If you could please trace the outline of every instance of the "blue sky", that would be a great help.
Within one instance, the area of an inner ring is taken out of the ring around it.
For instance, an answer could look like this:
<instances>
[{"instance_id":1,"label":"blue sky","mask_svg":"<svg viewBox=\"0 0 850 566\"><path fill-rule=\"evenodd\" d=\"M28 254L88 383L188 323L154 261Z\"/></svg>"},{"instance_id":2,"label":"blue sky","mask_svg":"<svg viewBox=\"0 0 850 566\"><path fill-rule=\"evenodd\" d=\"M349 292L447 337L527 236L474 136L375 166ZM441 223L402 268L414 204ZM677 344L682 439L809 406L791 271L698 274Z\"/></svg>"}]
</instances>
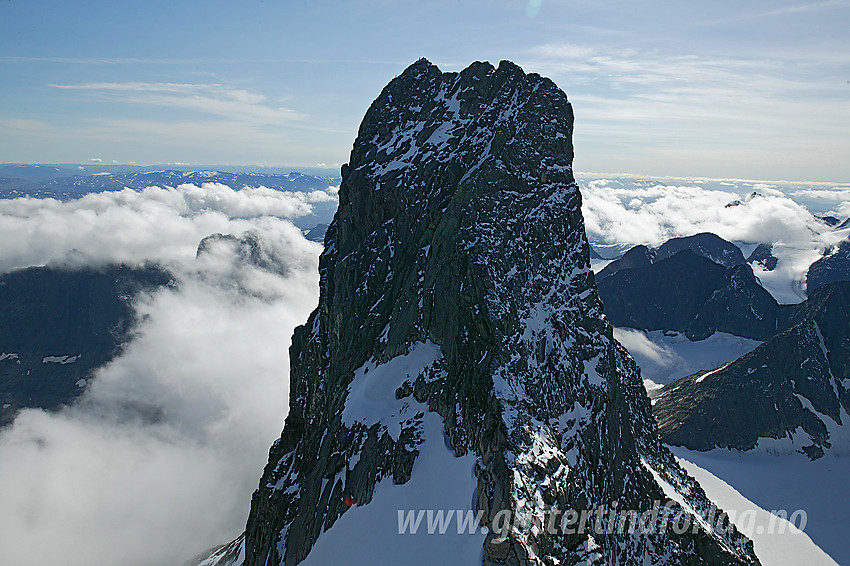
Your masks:
<instances>
[{"instance_id":1,"label":"blue sky","mask_svg":"<svg viewBox=\"0 0 850 566\"><path fill-rule=\"evenodd\" d=\"M347 159L360 119L383 85L423 55L445 70L460 70L473 60L514 60L527 71L549 76L570 96L576 112L576 170L663 175L848 182L850 174L850 0L803 1L597 2L431 0L427 1L218 1L78 2L3 0L0 4L0 162L60 162L234 164L281 166L337 166Z\"/></svg>"}]
</instances>

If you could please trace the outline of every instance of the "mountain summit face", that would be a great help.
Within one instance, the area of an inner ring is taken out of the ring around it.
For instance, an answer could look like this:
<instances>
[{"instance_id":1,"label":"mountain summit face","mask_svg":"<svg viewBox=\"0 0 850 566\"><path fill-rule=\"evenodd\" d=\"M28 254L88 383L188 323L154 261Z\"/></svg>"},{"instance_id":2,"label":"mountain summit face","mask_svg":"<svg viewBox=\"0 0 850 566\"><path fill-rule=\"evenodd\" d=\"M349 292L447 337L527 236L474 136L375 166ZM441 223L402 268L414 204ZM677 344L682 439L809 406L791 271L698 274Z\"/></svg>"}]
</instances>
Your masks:
<instances>
[{"instance_id":1,"label":"mountain summit face","mask_svg":"<svg viewBox=\"0 0 850 566\"><path fill-rule=\"evenodd\" d=\"M725 522L696 521L680 535L672 530L622 531L605 514L595 529L550 529L543 520L559 513L607 508L648 512L660 500L662 512L688 517L712 507L701 488L678 465L660 441L636 364L612 337L591 273L579 191L572 174L573 112L566 96L553 82L508 63L475 63L459 73L445 73L421 59L388 85L367 111L341 180L339 209L328 230L320 263L320 304L292 338L290 406L282 436L274 445L252 504L245 536L215 551L204 564L520 564L757 564L750 542ZM447 510L480 512L481 522L465 539L434 534L424 539L394 531L398 511L425 509L451 495ZM385 510L392 529L385 529L377 510Z\"/></svg>"}]
</instances>

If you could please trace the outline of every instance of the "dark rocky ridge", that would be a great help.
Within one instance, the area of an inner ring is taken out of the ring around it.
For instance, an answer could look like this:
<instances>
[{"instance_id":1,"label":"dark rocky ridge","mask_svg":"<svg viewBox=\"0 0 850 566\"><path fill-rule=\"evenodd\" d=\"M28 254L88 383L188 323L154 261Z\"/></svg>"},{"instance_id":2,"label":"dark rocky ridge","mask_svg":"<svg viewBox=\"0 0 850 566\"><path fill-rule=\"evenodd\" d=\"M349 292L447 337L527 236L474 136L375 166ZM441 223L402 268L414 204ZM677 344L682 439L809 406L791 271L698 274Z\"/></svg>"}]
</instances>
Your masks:
<instances>
[{"instance_id":1,"label":"dark rocky ridge","mask_svg":"<svg viewBox=\"0 0 850 566\"><path fill-rule=\"evenodd\" d=\"M771 271L775 269L778 263L778 259L773 254L773 245L760 243L747 258L747 263L758 263L764 270Z\"/></svg>"},{"instance_id":2,"label":"dark rocky ridge","mask_svg":"<svg viewBox=\"0 0 850 566\"><path fill-rule=\"evenodd\" d=\"M719 369L689 376L663 387L655 397L653 409L665 442L697 450L710 450L716 447L750 450L756 446L760 438L789 439L796 433L793 448L813 458L820 457L833 446L829 430L846 425L850 407L850 282L837 282L818 288L803 304L782 306L779 317L780 333L748 354Z\"/></svg>"},{"instance_id":3,"label":"dark rocky ridge","mask_svg":"<svg viewBox=\"0 0 850 566\"><path fill-rule=\"evenodd\" d=\"M811 265L806 276L806 289L808 294L811 294L819 288L830 283L838 281L850 281L850 237L839 243L834 249L829 251L826 255Z\"/></svg>"},{"instance_id":4,"label":"dark rocky ridge","mask_svg":"<svg viewBox=\"0 0 850 566\"><path fill-rule=\"evenodd\" d=\"M581 211L581 197L572 175L572 109L565 95L551 82L505 61L497 68L477 62L460 73L445 73L421 59L388 85L367 112L343 174L338 211L328 231L320 264L320 305L292 338L290 409L282 435L274 445L253 501L244 539L217 551L221 563L250 564L297 564L347 507L345 497L368 506L377 481L386 476L406 483L418 456L422 414L403 422L397 441L382 423L347 425L341 419L353 373L369 360L384 362L429 339L442 348L436 370L406 383L396 394L415 397L441 416L453 450L459 455L471 452L477 457L477 505L489 525L498 510L509 509L522 518L542 508L590 509L616 500L621 508L644 510L665 494L650 469L663 478L696 510L706 510L711 503L661 443L636 364L613 339L595 288ZM737 533L699 530L694 534L595 535L596 552L605 563L704 564L756 564L751 543ZM484 564L575 564L592 557L588 535L553 535L515 528L505 541L489 535L484 543Z\"/></svg>"},{"instance_id":5,"label":"dark rocky ridge","mask_svg":"<svg viewBox=\"0 0 850 566\"><path fill-rule=\"evenodd\" d=\"M621 271L631 269L638 269L648 267L654 264L656 259L655 250L643 245L639 245L631 248L624 253L622 257L606 265L596 276L597 283L604 279Z\"/></svg>"},{"instance_id":6,"label":"dark rocky ridge","mask_svg":"<svg viewBox=\"0 0 850 566\"><path fill-rule=\"evenodd\" d=\"M170 273L157 266L135 268L122 265L115 265L102 268L69 268L31 267L0 275L0 358L0 425L9 424L19 410L26 407L54 409L71 402L83 391L84 382L94 370L116 356L127 341L136 321L131 301L140 292L149 291L168 284L172 281Z\"/></svg>"},{"instance_id":7,"label":"dark rocky ridge","mask_svg":"<svg viewBox=\"0 0 850 566\"><path fill-rule=\"evenodd\" d=\"M643 246L637 246L628 252L609 275L598 280L598 289L608 318L614 326L651 330L665 330L683 332L691 340L703 340L718 331L763 341L774 335L777 329L778 303L760 284L747 264L734 264L727 268L685 248L667 259L656 260L652 251Z\"/></svg>"},{"instance_id":8,"label":"dark rocky ridge","mask_svg":"<svg viewBox=\"0 0 850 566\"><path fill-rule=\"evenodd\" d=\"M815 215L815 218L822 222L828 226L833 228L841 224L842 222L840 219L833 216L828 215L822 216Z\"/></svg>"},{"instance_id":9,"label":"dark rocky ridge","mask_svg":"<svg viewBox=\"0 0 850 566\"><path fill-rule=\"evenodd\" d=\"M745 264L750 260L745 260L739 248L733 244L712 233L699 233L691 236L674 238L668 240L657 248L652 248L642 245L638 245L631 248L619 259L610 263L597 274L596 279L599 281L619 271L647 267L653 264L671 257L684 250L688 250L715 263L728 267Z\"/></svg>"},{"instance_id":10,"label":"dark rocky ridge","mask_svg":"<svg viewBox=\"0 0 850 566\"><path fill-rule=\"evenodd\" d=\"M735 245L712 233L700 233L687 237L673 238L667 241L656 250L656 261L660 261L673 256L686 249L696 254L726 267L731 267L737 265L743 265L747 263L740 249Z\"/></svg>"}]
</instances>

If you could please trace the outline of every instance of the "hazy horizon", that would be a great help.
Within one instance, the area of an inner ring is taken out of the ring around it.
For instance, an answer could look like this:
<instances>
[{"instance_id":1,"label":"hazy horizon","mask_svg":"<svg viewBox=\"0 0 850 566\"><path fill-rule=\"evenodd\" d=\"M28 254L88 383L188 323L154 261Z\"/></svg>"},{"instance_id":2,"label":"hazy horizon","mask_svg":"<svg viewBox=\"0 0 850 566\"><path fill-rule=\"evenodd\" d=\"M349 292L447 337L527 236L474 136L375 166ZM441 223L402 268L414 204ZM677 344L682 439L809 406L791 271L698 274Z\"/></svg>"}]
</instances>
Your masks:
<instances>
[{"instance_id":1,"label":"hazy horizon","mask_svg":"<svg viewBox=\"0 0 850 566\"><path fill-rule=\"evenodd\" d=\"M145 169L169 167L178 170L201 170L206 169L227 172L231 169L246 171L262 170L271 174L284 174L294 172L324 172L339 177L341 165L335 166L300 165L296 164L267 165L251 163L205 163L159 162L142 163L134 162L115 162L109 163L91 162L0 162L0 167L33 166L41 167L108 168L132 168ZM754 183L802 184L843 188L850 185L850 181L798 179L726 177L717 177L697 175L656 175L644 174L627 171L583 171L575 170L574 175L591 177L612 176L638 179L696 181L729 181Z\"/></svg>"}]
</instances>

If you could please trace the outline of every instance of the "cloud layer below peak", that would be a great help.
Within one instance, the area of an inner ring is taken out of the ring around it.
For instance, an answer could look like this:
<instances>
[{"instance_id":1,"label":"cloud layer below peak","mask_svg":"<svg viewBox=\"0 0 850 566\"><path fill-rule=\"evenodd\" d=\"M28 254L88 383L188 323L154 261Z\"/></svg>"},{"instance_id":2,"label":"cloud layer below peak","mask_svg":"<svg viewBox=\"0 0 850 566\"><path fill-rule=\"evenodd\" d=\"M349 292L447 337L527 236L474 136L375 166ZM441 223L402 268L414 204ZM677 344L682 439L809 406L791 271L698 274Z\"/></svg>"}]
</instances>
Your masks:
<instances>
[{"instance_id":1,"label":"cloud layer below peak","mask_svg":"<svg viewBox=\"0 0 850 566\"><path fill-rule=\"evenodd\" d=\"M94 194L67 203L48 199L0 200L0 264L5 269L48 262L92 266L119 261L135 263L151 260L168 265L178 284L135 299L134 307L139 324L122 354L96 372L75 404L55 412L27 408L0 435L0 527L5 542L0 547L0 563L33 566L55 563L69 565L142 566L150 564L180 564L200 552L234 538L244 527L251 495L266 459L269 446L280 433L288 409L288 349L294 327L304 322L318 299L318 257L322 245L306 240L288 218L310 213L311 203L333 198L332 192L288 193L262 189L233 190L221 185L187 186ZM255 265L235 246L221 245L195 259L199 240L215 231L242 237L247 230L275 265Z\"/></svg>"}]
</instances>

